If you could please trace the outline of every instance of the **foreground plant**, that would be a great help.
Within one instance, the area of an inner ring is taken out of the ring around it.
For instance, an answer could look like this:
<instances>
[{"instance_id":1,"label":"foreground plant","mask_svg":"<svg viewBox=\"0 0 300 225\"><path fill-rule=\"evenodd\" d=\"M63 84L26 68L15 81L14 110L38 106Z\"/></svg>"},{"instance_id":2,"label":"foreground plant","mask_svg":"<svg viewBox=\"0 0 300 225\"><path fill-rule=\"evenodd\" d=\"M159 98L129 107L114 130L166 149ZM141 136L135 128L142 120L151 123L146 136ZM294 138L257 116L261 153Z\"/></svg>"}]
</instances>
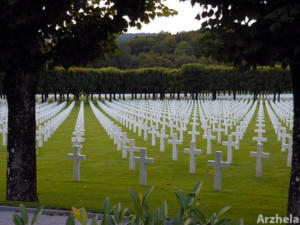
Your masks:
<instances>
[{"instance_id":1,"label":"foreground plant","mask_svg":"<svg viewBox=\"0 0 300 225\"><path fill-rule=\"evenodd\" d=\"M172 220L172 225L191 225L195 224L204 225L229 225L233 222L229 219L220 219L221 216L232 207L229 206L225 207L218 212L219 213L214 213L208 218L206 218L200 210L196 207L197 205L195 200L196 200L202 186L202 181L199 181L194 187L191 193L187 194L187 196L186 197L184 191L180 190L175 192L176 196L181 207L180 208L178 214L176 218ZM236 224L239 225L243 225L243 223L242 219Z\"/></svg>"},{"instance_id":2,"label":"foreground plant","mask_svg":"<svg viewBox=\"0 0 300 225\"><path fill-rule=\"evenodd\" d=\"M20 215L16 214L13 214L13 220L15 225L27 225L31 224L32 225L37 221L41 214L43 209L43 206L38 207L34 214L33 218L32 219L30 224L27 211L23 204L21 204L19 210L20 208Z\"/></svg>"},{"instance_id":3,"label":"foreground plant","mask_svg":"<svg viewBox=\"0 0 300 225\"><path fill-rule=\"evenodd\" d=\"M166 201L163 201L162 205L153 212L150 212L150 208L149 199L154 187L152 186L146 189L145 194L138 194L134 189L130 188L129 189L130 194L133 201L133 211L127 208L122 209L121 202L112 207L110 200L107 196L104 200L103 215L99 223L97 215L94 217L90 225L119 225L123 224L134 225L163 225L168 216L168 206ZM172 220L172 225L231 225L232 221L229 219L221 219L220 217L231 208L228 206L223 208L218 213L214 213L207 219L202 212L197 208L198 204L195 200L201 189L202 182L198 182L194 187L191 193L185 195L184 191L180 190L175 192L177 198L180 205L180 209L176 218ZM84 207L79 209L72 207L73 214L69 215L66 222L66 225L75 225L75 218L83 225L88 225L88 215ZM28 225L28 216L25 207L21 204L20 209L21 216L14 214L14 221L15 225ZM35 223L42 212L42 206L36 211L32 220L31 225ZM235 225L243 225L243 221L241 220Z\"/></svg>"}]
</instances>

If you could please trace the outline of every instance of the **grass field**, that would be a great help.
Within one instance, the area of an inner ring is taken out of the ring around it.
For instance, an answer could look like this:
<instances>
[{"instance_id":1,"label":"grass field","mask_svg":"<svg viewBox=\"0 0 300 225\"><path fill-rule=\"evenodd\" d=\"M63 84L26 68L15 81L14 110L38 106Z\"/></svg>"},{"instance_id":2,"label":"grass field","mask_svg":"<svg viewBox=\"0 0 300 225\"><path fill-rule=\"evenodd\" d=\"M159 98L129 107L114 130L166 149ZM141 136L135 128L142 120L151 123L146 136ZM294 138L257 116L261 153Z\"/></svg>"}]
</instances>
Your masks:
<instances>
[{"instance_id":1,"label":"grass field","mask_svg":"<svg viewBox=\"0 0 300 225\"><path fill-rule=\"evenodd\" d=\"M280 144L277 140L265 108L265 116L267 132L264 136L268 138L268 142L264 144L264 152L269 152L272 156L268 159L264 159L263 168L263 178L255 178L256 158L250 156L250 151L256 151L256 142L252 141L254 133L257 110L241 142L239 151L233 150L233 162L229 169L223 169L222 192L215 192L213 188L214 174L214 167L207 166L207 160L214 160L216 155L206 155L206 141L197 137L197 148L204 150L204 154L196 156L197 160L197 167L196 174L189 174L189 155L183 153L183 148L189 148L190 135L185 134L184 143L179 146L178 161L172 161L172 146L167 143L165 152L159 152L159 138L156 147L151 147L151 138L146 142L131 131L123 128L123 131L128 131L128 138L136 138L136 146L148 148L148 157L154 158L154 164L148 166L148 185L154 185L155 188L150 200L153 208L160 206L163 200L167 200L169 207L169 217L171 218L177 214L178 204L174 192L179 189L189 192L197 181L203 180L203 186L198 199L203 210L207 216L225 206L232 206L225 216L236 221L240 218L244 219L245 224L256 224L259 213L265 216L272 216L277 213L281 216L286 216L290 169L286 167L287 154L280 151ZM139 164L135 171L129 171L128 160L121 159L121 151L116 151L116 146L99 123L89 106L85 104L85 117L86 141L83 145L82 154L86 155L87 161L81 161L81 182L72 181L73 167L73 161L67 159L67 154L72 152L71 137L79 110L79 104L77 103L70 115L44 146L38 150L37 163L38 189L39 203L49 208L69 209L73 206L84 206L90 211L101 212L104 198L108 195L113 203L121 202L123 206L132 207L128 190L129 186L140 192L147 188L139 186ZM6 183L6 154L1 143L0 160L0 204L16 204L5 201ZM213 151L223 150L223 160L226 161L226 147L212 141ZM29 203L25 206L38 205Z\"/></svg>"}]
</instances>

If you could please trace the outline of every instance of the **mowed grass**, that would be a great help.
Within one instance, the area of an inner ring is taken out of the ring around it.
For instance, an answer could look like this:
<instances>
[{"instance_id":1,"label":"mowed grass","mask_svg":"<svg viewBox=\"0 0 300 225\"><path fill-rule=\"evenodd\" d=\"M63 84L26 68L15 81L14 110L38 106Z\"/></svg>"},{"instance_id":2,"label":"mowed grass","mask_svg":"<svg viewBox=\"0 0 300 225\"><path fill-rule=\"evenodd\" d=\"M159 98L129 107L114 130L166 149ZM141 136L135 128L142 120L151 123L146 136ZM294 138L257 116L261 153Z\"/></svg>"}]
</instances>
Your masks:
<instances>
[{"instance_id":1,"label":"mowed grass","mask_svg":"<svg viewBox=\"0 0 300 225\"><path fill-rule=\"evenodd\" d=\"M189 174L189 155L183 152L183 148L188 148L191 137L185 133L183 146L179 144L178 161L172 161L172 146L166 143L166 152L159 152L159 138L155 147L151 147L151 135L146 142L131 131L123 127L123 131L128 132L128 138L136 138L136 146L148 148L148 157L154 158L154 164L148 166L148 185L154 185L155 189L151 196L151 205L153 209L166 200L169 206L169 218L175 217L179 207L174 191L181 189L187 193L191 191L195 183L202 180L203 184L198 200L201 208L207 216L226 206L232 207L225 215L235 221L243 217L245 224L256 224L259 213L265 216L272 216L277 213L281 216L286 216L290 169L286 167L287 153L280 152L281 144L276 139L275 133L265 108L265 116L267 133L263 136L268 137L268 142L264 144L264 152L269 152L272 157L263 161L263 178L255 178L256 168L256 158L250 156L250 151L256 151L256 142L252 141L254 133L257 110L240 144L240 151L233 150L233 162L230 167L222 170L222 192L215 192L213 188L214 176L214 167L207 166L207 160L215 160L215 151L223 151L223 160L226 161L226 146L219 145L216 141L212 141L213 155L206 155L206 141L197 135L197 148L203 150L203 155L197 155L197 167L196 174ZM76 105L70 115L44 146L38 150L37 161L38 188L39 203L49 208L69 209L73 206L79 207L84 205L89 211L102 212L104 197L109 196L113 204L121 202L124 207L133 207L128 190L129 186L140 192L144 192L147 188L139 186L139 164L134 171L130 171L128 161L121 158L121 151L117 151L117 147L109 137L94 115L89 105L85 105L85 117L86 141L83 145L82 154L86 155L87 160L81 162L81 182L73 182L73 161L67 158L67 154L73 152L71 143L71 139L79 109L79 104ZM5 200L6 172L6 154L1 146L0 171L0 204L14 204ZM26 206L34 205L30 203Z\"/></svg>"}]
</instances>

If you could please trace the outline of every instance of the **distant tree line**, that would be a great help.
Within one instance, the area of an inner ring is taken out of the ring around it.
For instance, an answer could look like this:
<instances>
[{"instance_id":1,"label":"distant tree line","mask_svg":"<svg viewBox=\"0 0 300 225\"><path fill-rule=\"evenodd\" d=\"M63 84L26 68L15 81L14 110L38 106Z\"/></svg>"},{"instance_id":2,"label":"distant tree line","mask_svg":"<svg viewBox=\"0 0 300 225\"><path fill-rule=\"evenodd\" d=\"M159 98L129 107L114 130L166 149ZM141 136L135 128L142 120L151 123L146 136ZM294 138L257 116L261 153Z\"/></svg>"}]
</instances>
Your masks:
<instances>
[{"instance_id":1,"label":"distant tree line","mask_svg":"<svg viewBox=\"0 0 300 225\"><path fill-rule=\"evenodd\" d=\"M169 33L163 32L156 34L138 34L129 34L124 36L120 36L117 43L120 49L120 53L115 55L107 55L105 60L101 60L89 66L94 68L111 67L115 67L121 69L128 69L146 67L155 67L180 68L183 64L192 63L212 64L217 62L204 56L205 49L204 42L202 42L203 34L198 31L190 31L188 32L181 32L173 35Z\"/></svg>"},{"instance_id":2,"label":"distant tree line","mask_svg":"<svg viewBox=\"0 0 300 225\"><path fill-rule=\"evenodd\" d=\"M67 70L60 68L43 72L38 88L38 92L42 94L43 101L47 100L49 94L55 94L55 100L62 101L65 97L69 99L69 94L74 94L76 101L82 93L93 99L96 93L98 98L103 93L107 99L114 99L118 93L119 98L124 98L124 94L131 94L132 99L139 97L155 99L159 96L162 100L165 96L165 93L170 93L171 98L179 98L181 93L190 94L193 99L197 99L201 95L206 95L212 92L212 98L216 99L218 94L228 92L235 100L236 94L252 94L255 101L260 94L268 94L272 93L279 98L281 92L291 92L291 77L288 69L272 68L261 68L242 72L231 67L219 66L207 66L199 64L187 64L178 69L159 68L159 67L122 70L115 68L103 68L99 69L85 68L70 68Z\"/></svg>"}]
</instances>

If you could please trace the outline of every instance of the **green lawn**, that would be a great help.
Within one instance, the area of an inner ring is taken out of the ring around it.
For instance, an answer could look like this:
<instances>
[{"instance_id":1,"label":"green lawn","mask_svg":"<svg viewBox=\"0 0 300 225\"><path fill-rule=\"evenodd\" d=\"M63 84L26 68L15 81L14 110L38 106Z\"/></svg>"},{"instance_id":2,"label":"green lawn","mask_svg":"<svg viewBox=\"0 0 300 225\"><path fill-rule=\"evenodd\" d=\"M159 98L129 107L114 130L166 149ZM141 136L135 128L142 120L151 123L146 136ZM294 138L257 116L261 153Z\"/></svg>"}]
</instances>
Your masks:
<instances>
[{"instance_id":1,"label":"green lawn","mask_svg":"<svg viewBox=\"0 0 300 225\"><path fill-rule=\"evenodd\" d=\"M280 151L280 144L277 140L265 108L266 125L268 142L264 144L264 152L269 152L272 156L268 159L264 159L263 178L255 178L256 158L250 156L250 151L256 151L256 142L251 140L254 135L256 112L240 145L240 151L233 151L233 164L227 169L223 169L222 192L215 192L213 188L214 168L207 165L207 159L215 160L215 155L206 155L206 141L198 138L198 148L204 150L204 154L196 156L197 160L197 167L196 174L189 174L189 155L183 153L183 148L189 147L190 135L185 134L184 144L179 146L178 161L172 161L172 146L167 143L165 152L159 152L159 138L156 147L151 147L151 138L146 142L131 131L123 129L128 132L128 137L136 139L136 146L148 148L148 156L154 158L154 164L148 166L148 185L154 185L155 189L151 197L151 204L153 208L161 205L163 200L167 200L170 218L177 214L178 204L174 192L179 189L189 192L197 181L203 180L203 186L198 199L203 211L208 215L228 205L232 207L226 216L236 221L242 217L246 224L256 224L258 215L271 216L277 213L281 216L286 216L290 169L286 165L287 154ZM38 185L38 194L40 202L44 207L69 209L73 206L84 206L90 211L101 211L104 198L108 195L113 203L121 202L126 207L132 207L128 187L132 187L139 192L147 188L139 186L139 165L134 172L129 170L128 160L121 159L121 151L117 151L116 146L99 123L89 106L85 104L85 119L86 139L82 152L87 157L87 161L81 161L81 181L75 183L72 179L73 161L67 159L67 154L72 152L71 139L79 109L79 104L76 104L71 114L44 146L38 150L37 163ZM1 143L0 160L0 204L13 204L5 201L6 171L6 155ZM212 141L213 151L223 150L223 160L226 161L226 147Z\"/></svg>"}]
</instances>

